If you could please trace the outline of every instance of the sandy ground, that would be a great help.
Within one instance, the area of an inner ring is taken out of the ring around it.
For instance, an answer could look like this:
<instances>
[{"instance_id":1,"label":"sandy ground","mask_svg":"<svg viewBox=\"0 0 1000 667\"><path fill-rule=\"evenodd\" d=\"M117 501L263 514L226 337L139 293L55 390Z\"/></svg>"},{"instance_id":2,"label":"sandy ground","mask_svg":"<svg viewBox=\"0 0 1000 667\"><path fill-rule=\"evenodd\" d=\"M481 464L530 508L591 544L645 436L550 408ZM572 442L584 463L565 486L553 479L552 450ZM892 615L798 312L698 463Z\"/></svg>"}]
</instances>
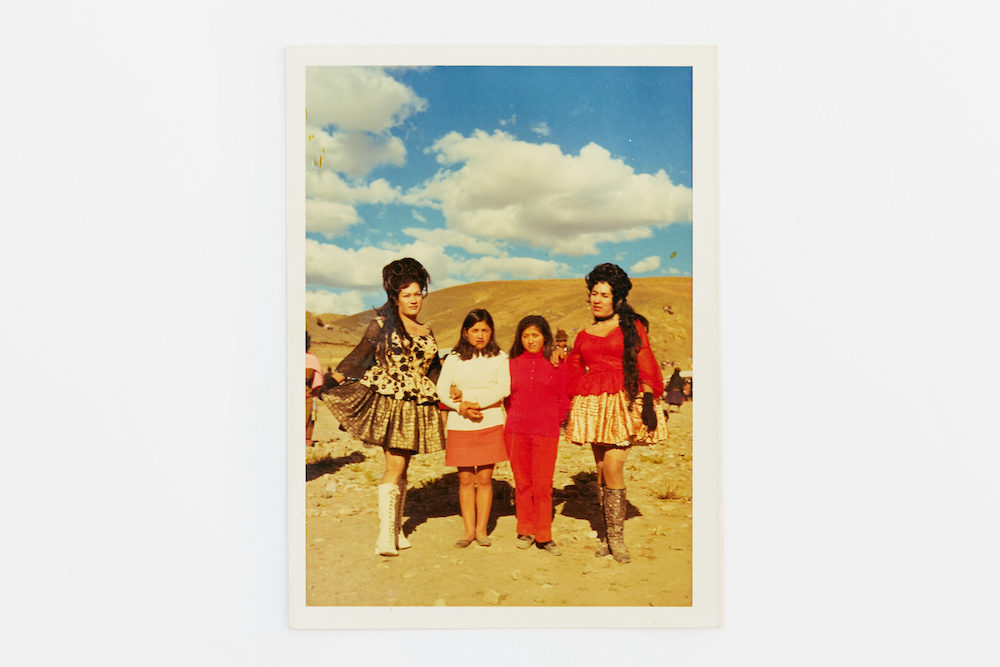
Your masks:
<instances>
[{"instance_id":1,"label":"sandy ground","mask_svg":"<svg viewBox=\"0 0 1000 667\"><path fill-rule=\"evenodd\" d=\"M494 503L489 530L494 544L457 549L454 544L463 531L458 509L456 470L444 465L444 452L413 456L409 470L410 489L404 512L404 530L413 547L392 558L373 555L377 526L375 486L384 469L381 450L365 447L344 432L321 402L312 446L306 452L306 602L316 606L380 605L515 606L690 606L692 597L692 402L670 414L671 439L662 445L633 449L626 465L629 507L624 534L633 559L627 565L594 556L598 515L593 458L589 448L561 441L554 479L553 536L563 551L558 557L536 547L516 549L513 477L508 462L498 464L494 477Z\"/></svg>"}]
</instances>

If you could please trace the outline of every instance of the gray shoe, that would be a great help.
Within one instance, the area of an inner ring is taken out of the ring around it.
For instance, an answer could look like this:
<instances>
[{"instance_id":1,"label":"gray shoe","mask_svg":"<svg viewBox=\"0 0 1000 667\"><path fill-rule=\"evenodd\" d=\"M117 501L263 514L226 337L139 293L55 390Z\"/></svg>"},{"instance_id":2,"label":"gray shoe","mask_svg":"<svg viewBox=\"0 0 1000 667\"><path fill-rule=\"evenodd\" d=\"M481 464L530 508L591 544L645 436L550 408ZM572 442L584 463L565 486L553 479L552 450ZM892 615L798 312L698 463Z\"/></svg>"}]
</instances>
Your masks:
<instances>
[{"instance_id":1,"label":"gray shoe","mask_svg":"<svg viewBox=\"0 0 1000 667\"><path fill-rule=\"evenodd\" d=\"M561 555L561 551L557 544L553 540L541 544L542 548L552 555L557 556Z\"/></svg>"},{"instance_id":2,"label":"gray shoe","mask_svg":"<svg viewBox=\"0 0 1000 667\"><path fill-rule=\"evenodd\" d=\"M532 545L535 541L533 537L528 535L518 535L516 541L516 545L518 549L526 549Z\"/></svg>"}]
</instances>

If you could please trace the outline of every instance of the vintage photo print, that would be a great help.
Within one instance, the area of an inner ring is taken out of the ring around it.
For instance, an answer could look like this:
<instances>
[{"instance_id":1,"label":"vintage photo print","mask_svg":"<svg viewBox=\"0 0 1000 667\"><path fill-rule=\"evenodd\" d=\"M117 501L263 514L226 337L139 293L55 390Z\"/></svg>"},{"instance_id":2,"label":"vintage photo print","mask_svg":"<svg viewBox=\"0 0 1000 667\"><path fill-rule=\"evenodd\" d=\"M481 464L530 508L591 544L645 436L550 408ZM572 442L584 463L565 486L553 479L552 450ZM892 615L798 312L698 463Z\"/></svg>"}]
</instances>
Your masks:
<instances>
[{"instance_id":1,"label":"vintage photo print","mask_svg":"<svg viewBox=\"0 0 1000 667\"><path fill-rule=\"evenodd\" d=\"M288 445L290 619L295 628L466 627L717 627L720 617L717 86L714 47L548 48L380 48L291 48L287 51ZM306 355L304 396L300 366L303 345Z\"/></svg>"}]
</instances>

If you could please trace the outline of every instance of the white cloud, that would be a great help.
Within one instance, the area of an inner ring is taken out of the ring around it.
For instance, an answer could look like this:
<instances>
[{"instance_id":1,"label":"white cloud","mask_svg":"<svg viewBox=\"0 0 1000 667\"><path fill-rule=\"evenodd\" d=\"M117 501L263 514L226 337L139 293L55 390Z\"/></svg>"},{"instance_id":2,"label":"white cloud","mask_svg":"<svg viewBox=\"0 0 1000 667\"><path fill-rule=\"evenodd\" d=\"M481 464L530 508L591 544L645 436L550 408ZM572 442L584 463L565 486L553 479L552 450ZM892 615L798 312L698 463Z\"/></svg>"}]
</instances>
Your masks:
<instances>
[{"instance_id":1,"label":"white cloud","mask_svg":"<svg viewBox=\"0 0 1000 667\"><path fill-rule=\"evenodd\" d=\"M345 288L369 291L381 291L381 269L385 264L402 257L413 257L423 264L432 278L432 290L468 282L485 280L538 279L568 277L574 275L571 267L561 262L525 257L493 256L459 260L447 255L442 245L419 239L410 244L385 244L381 247L365 247L357 249L346 249L336 245L307 239L305 249L306 279L308 283L333 288Z\"/></svg>"},{"instance_id":2,"label":"white cloud","mask_svg":"<svg viewBox=\"0 0 1000 667\"><path fill-rule=\"evenodd\" d=\"M671 274L679 274L681 273L679 269L672 267L670 267L665 270Z\"/></svg>"},{"instance_id":3,"label":"white cloud","mask_svg":"<svg viewBox=\"0 0 1000 667\"><path fill-rule=\"evenodd\" d=\"M474 254L498 256L504 253L496 243L482 240L458 231L441 228L434 229L416 228L404 228L404 233L425 243L434 246L447 247L447 246L460 248Z\"/></svg>"},{"instance_id":4,"label":"white cloud","mask_svg":"<svg viewBox=\"0 0 1000 667\"><path fill-rule=\"evenodd\" d=\"M312 199L306 199L306 230L322 233L329 238L344 232L355 223L360 222L360 218L353 206L337 202Z\"/></svg>"},{"instance_id":5,"label":"white cloud","mask_svg":"<svg viewBox=\"0 0 1000 667\"><path fill-rule=\"evenodd\" d=\"M550 130L546 122L542 121L533 125L531 131L541 136L547 136L550 134Z\"/></svg>"},{"instance_id":6,"label":"white cloud","mask_svg":"<svg viewBox=\"0 0 1000 667\"><path fill-rule=\"evenodd\" d=\"M629 273L632 274L646 273L654 271L660 266L660 256L649 256L636 263L629 269Z\"/></svg>"},{"instance_id":7,"label":"white cloud","mask_svg":"<svg viewBox=\"0 0 1000 667\"><path fill-rule=\"evenodd\" d=\"M499 119L499 123L501 127L505 127L509 125L516 125L516 114L512 114L512 116L508 119Z\"/></svg>"},{"instance_id":8,"label":"white cloud","mask_svg":"<svg viewBox=\"0 0 1000 667\"><path fill-rule=\"evenodd\" d=\"M322 127L332 124L343 130L382 133L399 124L412 114L424 111L428 104L412 90L389 75L382 68L356 67L308 67L306 71L306 108L309 124Z\"/></svg>"},{"instance_id":9,"label":"white cloud","mask_svg":"<svg viewBox=\"0 0 1000 667\"><path fill-rule=\"evenodd\" d=\"M554 261L523 257L485 257L461 261L453 261L452 267L455 272L469 281L505 280L514 279L547 279L567 276L572 272L571 267L563 263Z\"/></svg>"},{"instance_id":10,"label":"white cloud","mask_svg":"<svg viewBox=\"0 0 1000 667\"><path fill-rule=\"evenodd\" d=\"M313 198L348 203L385 204L395 202L400 196L399 188L390 185L385 179L377 179L367 184L353 185L346 182L333 172L310 169L306 173L306 195Z\"/></svg>"},{"instance_id":11,"label":"white cloud","mask_svg":"<svg viewBox=\"0 0 1000 667\"><path fill-rule=\"evenodd\" d=\"M354 314L365 310L364 302L360 293L356 291L352 291L341 293L336 293L323 290L307 290L305 299L306 309L315 314L324 314L328 313L346 315Z\"/></svg>"},{"instance_id":12,"label":"white cloud","mask_svg":"<svg viewBox=\"0 0 1000 667\"><path fill-rule=\"evenodd\" d=\"M420 222L426 223L427 219L421 214L415 210L411 210L412 217L416 220Z\"/></svg>"},{"instance_id":13,"label":"white cloud","mask_svg":"<svg viewBox=\"0 0 1000 667\"><path fill-rule=\"evenodd\" d=\"M354 179L361 179L376 166L385 165L401 166L405 164L406 152L405 146L399 138L388 134L376 135L354 131L336 131L331 134L317 126L309 125L306 131L306 169L325 169L343 173Z\"/></svg>"},{"instance_id":14,"label":"white cloud","mask_svg":"<svg viewBox=\"0 0 1000 667\"><path fill-rule=\"evenodd\" d=\"M383 248L365 247L354 249L346 249L339 246L307 239L305 249L306 280L310 283L336 288L373 289L381 290L381 270L383 266L396 259L403 257L412 257L424 264L436 285L440 277L447 276L448 260L443 249L419 241L404 245L387 244Z\"/></svg>"},{"instance_id":15,"label":"white cloud","mask_svg":"<svg viewBox=\"0 0 1000 667\"><path fill-rule=\"evenodd\" d=\"M674 184L662 170L654 174L640 174L593 142L581 149L579 155L565 155L557 145L522 142L499 130L491 135L478 130L467 138L453 131L430 147L444 168L421 187L408 192L402 199L411 204L441 208L449 227L477 237L518 242L573 256L598 253L598 244L649 238L653 227L691 219L692 194L690 188Z\"/></svg>"}]
</instances>

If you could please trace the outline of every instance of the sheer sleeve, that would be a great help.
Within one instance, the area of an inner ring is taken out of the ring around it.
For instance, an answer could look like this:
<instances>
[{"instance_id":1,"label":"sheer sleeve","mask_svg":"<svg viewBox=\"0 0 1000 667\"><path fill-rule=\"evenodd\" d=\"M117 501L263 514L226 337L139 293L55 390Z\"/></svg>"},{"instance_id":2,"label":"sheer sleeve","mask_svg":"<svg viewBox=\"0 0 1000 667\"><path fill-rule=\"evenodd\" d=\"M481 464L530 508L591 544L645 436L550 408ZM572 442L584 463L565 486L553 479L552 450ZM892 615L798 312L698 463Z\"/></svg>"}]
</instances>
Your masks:
<instances>
[{"instance_id":1,"label":"sheer sleeve","mask_svg":"<svg viewBox=\"0 0 1000 667\"><path fill-rule=\"evenodd\" d=\"M381 329L381 322L376 319L370 323L358 345L338 365L336 370L348 378L357 380L362 377L365 373L375 362L375 354Z\"/></svg>"},{"instance_id":2,"label":"sheer sleeve","mask_svg":"<svg viewBox=\"0 0 1000 667\"><path fill-rule=\"evenodd\" d=\"M641 341L641 345L637 359L637 363L640 382L649 385L654 396L659 397L663 392L663 379L661 370L654 356L649 343L647 332L640 322L636 321L635 325Z\"/></svg>"},{"instance_id":3,"label":"sheer sleeve","mask_svg":"<svg viewBox=\"0 0 1000 667\"><path fill-rule=\"evenodd\" d=\"M567 395L575 395L578 381L584 374L584 362L578 346L578 337L574 341L574 345L560 366L563 378L563 382Z\"/></svg>"},{"instance_id":4,"label":"sheer sleeve","mask_svg":"<svg viewBox=\"0 0 1000 667\"><path fill-rule=\"evenodd\" d=\"M459 362L458 357L450 354L445 358L444 363L440 365L439 377L436 381L439 402L455 411L459 410L459 403L451 398L450 391L456 369Z\"/></svg>"}]
</instances>

